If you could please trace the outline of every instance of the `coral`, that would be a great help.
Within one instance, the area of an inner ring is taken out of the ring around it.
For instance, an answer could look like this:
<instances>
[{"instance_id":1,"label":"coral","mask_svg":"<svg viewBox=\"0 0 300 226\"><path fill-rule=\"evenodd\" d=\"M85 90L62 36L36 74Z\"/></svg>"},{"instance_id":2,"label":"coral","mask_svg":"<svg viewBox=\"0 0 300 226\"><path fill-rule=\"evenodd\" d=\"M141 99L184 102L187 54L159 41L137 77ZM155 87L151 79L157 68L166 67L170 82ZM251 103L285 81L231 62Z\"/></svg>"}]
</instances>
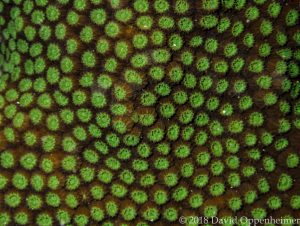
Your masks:
<instances>
[{"instance_id":1,"label":"coral","mask_svg":"<svg viewBox=\"0 0 300 226\"><path fill-rule=\"evenodd\" d=\"M29 218L27 213L25 212L19 212L15 214L14 217L14 222L15 222L19 225L27 225L29 222Z\"/></svg>"},{"instance_id":2,"label":"coral","mask_svg":"<svg viewBox=\"0 0 300 226\"><path fill-rule=\"evenodd\" d=\"M241 215L251 218L262 219L266 217L291 218L299 217L300 197L298 185L300 121L300 98L299 67L300 55L299 6L297 1L235 0L152 0L73 0L2 0L0 4L0 188L0 225L105 225L177 225L180 216L200 215L225 219Z\"/></svg>"}]
</instances>

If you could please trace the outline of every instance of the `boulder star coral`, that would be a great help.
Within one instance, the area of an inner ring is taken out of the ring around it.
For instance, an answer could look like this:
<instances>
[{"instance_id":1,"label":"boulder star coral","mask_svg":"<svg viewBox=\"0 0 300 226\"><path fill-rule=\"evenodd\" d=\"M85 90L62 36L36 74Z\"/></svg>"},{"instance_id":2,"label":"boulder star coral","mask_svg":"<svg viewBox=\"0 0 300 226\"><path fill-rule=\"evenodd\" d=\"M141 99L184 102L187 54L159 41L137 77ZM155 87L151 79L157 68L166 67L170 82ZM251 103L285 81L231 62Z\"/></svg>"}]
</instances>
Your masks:
<instances>
[{"instance_id":1,"label":"boulder star coral","mask_svg":"<svg viewBox=\"0 0 300 226\"><path fill-rule=\"evenodd\" d=\"M300 25L299 20L300 6L298 1L286 0L122 0L0 0L0 226L17 225L49 226L54 225L123 225L179 225L179 216L202 216L226 219L236 216L246 216L250 218L300 218L300 155Z\"/></svg>"}]
</instances>

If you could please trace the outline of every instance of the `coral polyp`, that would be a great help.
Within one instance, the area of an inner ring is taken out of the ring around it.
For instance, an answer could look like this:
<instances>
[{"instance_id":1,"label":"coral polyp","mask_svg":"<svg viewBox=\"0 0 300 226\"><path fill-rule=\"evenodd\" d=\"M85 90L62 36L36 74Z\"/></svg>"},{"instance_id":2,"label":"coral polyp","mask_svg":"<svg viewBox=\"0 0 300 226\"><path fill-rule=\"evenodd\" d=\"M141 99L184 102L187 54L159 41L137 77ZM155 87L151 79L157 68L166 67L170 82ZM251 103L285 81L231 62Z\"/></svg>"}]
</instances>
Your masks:
<instances>
[{"instance_id":1,"label":"coral polyp","mask_svg":"<svg viewBox=\"0 0 300 226\"><path fill-rule=\"evenodd\" d=\"M300 200L299 184L300 94L299 70L300 55L299 2L291 0L282 1L276 0L152 0L2 0L0 5L0 225L36 225L40 226L63 225L117 225L181 225L180 217L199 216L231 219L235 217L292 219L299 218Z\"/></svg>"}]
</instances>

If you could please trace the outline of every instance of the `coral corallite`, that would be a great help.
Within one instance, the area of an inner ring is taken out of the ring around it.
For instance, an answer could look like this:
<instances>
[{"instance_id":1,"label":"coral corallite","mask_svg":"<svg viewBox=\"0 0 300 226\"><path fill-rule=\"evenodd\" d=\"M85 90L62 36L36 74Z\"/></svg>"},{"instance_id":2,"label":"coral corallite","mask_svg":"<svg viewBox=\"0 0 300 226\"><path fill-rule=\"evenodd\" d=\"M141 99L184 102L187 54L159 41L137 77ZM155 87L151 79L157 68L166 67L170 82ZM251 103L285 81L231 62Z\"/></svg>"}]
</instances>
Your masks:
<instances>
[{"instance_id":1,"label":"coral corallite","mask_svg":"<svg viewBox=\"0 0 300 226\"><path fill-rule=\"evenodd\" d=\"M0 0L0 226L23 225L53 226L58 225L92 225L115 226L180 225L179 216L201 216L225 219L244 216L257 219L269 217L287 219L300 218L300 79L300 6L298 0L97 0ZM219 225L234 225L224 222Z\"/></svg>"}]
</instances>

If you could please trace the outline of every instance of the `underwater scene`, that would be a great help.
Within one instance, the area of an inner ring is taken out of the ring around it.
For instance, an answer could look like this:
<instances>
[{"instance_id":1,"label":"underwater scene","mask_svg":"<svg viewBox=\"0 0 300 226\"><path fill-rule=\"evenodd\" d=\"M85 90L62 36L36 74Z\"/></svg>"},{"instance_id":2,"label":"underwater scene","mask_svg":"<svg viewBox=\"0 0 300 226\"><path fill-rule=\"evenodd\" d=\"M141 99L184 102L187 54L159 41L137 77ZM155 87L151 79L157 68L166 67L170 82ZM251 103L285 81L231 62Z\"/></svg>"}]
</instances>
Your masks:
<instances>
[{"instance_id":1,"label":"underwater scene","mask_svg":"<svg viewBox=\"0 0 300 226\"><path fill-rule=\"evenodd\" d=\"M300 0L0 0L0 226L34 225L41 226L177 226L216 225L229 226L276 225L289 226L300 225Z\"/></svg>"}]
</instances>

